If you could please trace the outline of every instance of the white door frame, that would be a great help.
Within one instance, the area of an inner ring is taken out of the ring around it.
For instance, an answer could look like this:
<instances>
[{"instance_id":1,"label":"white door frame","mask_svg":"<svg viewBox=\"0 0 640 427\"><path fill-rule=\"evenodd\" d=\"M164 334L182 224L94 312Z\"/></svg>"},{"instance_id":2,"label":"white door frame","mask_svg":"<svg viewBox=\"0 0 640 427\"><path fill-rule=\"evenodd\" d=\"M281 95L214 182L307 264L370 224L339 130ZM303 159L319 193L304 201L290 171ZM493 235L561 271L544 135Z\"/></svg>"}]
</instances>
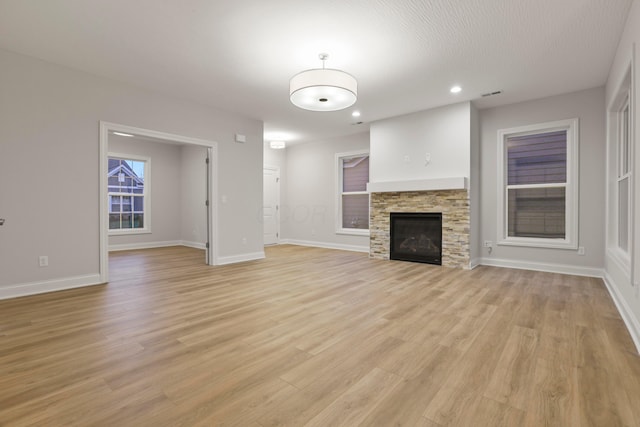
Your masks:
<instances>
[{"instance_id":1,"label":"white door frame","mask_svg":"<svg viewBox=\"0 0 640 427\"><path fill-rule=\"evenodd\" d=\"M208 216L210 225L208 231L209 250L207 252L209 265L218 265L218 239L217 186L218 182L217 175L218 167L217 142L156 131L108 122L100 121L99 152L100 156L99 167L99 181L100 185L99 198L99 258L100 280L102 284L108 282L108 205L107 201L108 189L107 185L108 155L108 144L109 132L115 131L165 140L169 142L177 142L207 147L210 154L209 163L208 187L209 191Z\"/></svg>"},{"instance_id":2,"label":"white door frame","mask_svg":"<svg viewBox=\"0 0 640 427\"><path fill-rule=\"evenodd\" d=\"M270 170L275 172L278 179L277 183L276 200L276 204L277 208L275 213L276 219L276 234L277 232L276 244L279 244L280 240L280 181L280 168L276 166L264 165L263 168L263 177L264 175L264 170ZM263 203L264 205L264 199ZM264 198L264 194L263 197Z\"/></svg>"}]
</instances>

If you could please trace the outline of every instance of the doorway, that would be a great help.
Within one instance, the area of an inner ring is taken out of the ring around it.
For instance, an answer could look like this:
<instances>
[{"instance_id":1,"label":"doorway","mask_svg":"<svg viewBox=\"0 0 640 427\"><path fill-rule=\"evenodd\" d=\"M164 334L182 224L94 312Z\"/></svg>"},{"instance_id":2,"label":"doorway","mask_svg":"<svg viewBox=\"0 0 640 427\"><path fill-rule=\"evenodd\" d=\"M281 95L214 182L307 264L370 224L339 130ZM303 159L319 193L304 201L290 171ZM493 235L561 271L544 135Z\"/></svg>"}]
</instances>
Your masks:
<instances>
[{"instance_id":1,"label":"doorway","mask_svg":"<svg viewBox=\"0 0 640 427\"><path fill-rule=\"evenodd\" d=\"M100 277L102 282L108 282L109 230L110 211L108 179L109 157L109 139L113 135L131 135L138 138L159 143L184 146L192 151L206 152L206 164L202 169L202 173L200 177L203 181L201 196L201 209L206 212L206 225L202 226L206 241L203 245L205 250L205 262L210 265L215 265L217 261L217 207L215 202L217 193L217 181L214 177L217 166L217 143L209 141L145 129L105 122L100 122L100 201Z\"/></svg>"},{"instance_id":2,"label":"doorway","mask_svg":"<svg viewBox=\"0 0 640 427\"><path fill-rule=\"evenodd\" d=\"M264 239L264 245L274 245L279 243L280 225L279 217L280 203L280 171L278 167L264 166L263 173L263 217Z\"/></svg>"}]
</instances>

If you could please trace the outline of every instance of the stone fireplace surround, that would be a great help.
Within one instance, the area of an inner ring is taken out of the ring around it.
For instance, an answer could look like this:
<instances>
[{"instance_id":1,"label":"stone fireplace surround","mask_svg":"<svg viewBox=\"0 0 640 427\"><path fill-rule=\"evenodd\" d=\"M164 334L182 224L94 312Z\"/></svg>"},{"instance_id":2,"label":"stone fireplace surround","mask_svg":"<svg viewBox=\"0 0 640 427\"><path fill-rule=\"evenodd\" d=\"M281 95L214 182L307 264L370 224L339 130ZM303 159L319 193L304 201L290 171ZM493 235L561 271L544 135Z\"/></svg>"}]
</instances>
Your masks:
<instances>
[{"instance_id":1,"label":"stone fireplace surround","mask_svg":"<svg viewBox=\"0 0 640 427\"><path fill-rule=\"evenodd\" d=\"M370 185L371 200L370 213L370 258L389 260L390 226L390 212L442 212L442 265L446 267L469 269L470 263L470 214L469 191L465 188L410 191L389 191L393 186ZM404 188L412 188L411 184Z\"/></svg>"}]
</instances>

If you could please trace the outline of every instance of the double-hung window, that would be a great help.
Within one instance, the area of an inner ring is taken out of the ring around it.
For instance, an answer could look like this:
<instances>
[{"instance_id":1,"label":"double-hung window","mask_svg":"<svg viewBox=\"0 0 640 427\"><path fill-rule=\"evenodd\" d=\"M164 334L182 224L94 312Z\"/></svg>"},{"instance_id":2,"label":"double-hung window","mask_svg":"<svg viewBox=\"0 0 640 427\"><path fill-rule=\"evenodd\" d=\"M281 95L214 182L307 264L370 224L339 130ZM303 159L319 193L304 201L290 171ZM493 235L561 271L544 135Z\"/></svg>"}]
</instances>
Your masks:
<instances>
[{"instance_id":1,"label":"double-hung window","mask_svg":"<svg viewBox=\"0 0 640 427\"><path fill-rule=\"evenodd\" d=\"M630 238L631 226L630 228L631 196L631 146L630 142L631 130L630 111L629 94L627 93L617 115L618 116L617 161L617 193L618 229L617 238L618 248L626 254L629 253Z\"/></svg>"},{"instance_id":2,"label":"double-hung window","mask_svg":"<svg viewBox=\"0 0 640 427\"><path fill-rule=\"evenodd\" d=\"M135 156L110 154L108 158L108 195L109 229L110 234L125 234L149 232L149 200L148 193L149 159Z\"/></svg>"},{"instance_id":3,"label":"double-hung window","mask_svg":"<svg viewBox=\"0 0 640 427\"><path fill-rule=\"evenodd\" d=\"M577 249L578 203L578 119L567 120L501 130L498 133L499 161L498 176L499 191L498 222L498 244L510 245L572 249Z\"/></svg>"},{"instance_id":4,"label":"double-hung window","mask_svg":"<svg viewBox=\"0 0 640 427\"><path fill-rule=\"evenodd\" d=\"M369 231L369 195L366 188L369 178L369 153L365 151L360 152L342 153L336 154L337 166L338 197L337 202L337 233L342 234L368 235Z\"/></svg>"}]
</instances>

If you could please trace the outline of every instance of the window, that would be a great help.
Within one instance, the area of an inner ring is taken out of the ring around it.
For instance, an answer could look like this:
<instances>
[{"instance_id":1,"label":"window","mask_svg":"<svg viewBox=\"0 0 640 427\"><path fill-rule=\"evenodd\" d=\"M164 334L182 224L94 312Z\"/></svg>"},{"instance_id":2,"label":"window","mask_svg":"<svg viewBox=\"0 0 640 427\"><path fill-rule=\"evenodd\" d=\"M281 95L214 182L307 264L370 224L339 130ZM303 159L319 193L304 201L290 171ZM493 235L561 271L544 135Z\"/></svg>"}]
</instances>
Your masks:
<instances>
[{"instance_id":1,"label":"window","mask_svg":"<svg viewBox=\"0 0 640 427\"><path fill-rule=\"evenodd\" d=\"M578 119L573 119L530 126L502 130L498 131L499 163L503 166L498 170L499 194L499 244L572 249L577 249Z\"/></svg>"},{"instance_id":2,"label":"window","mask_svg":"<svg viewBox=\"0 0 640 427\"><path fill-rule=\"evenodd\" d=\"M631 129L629 95L627 92L617 116L619 125L617 143L617 198L618 222L617 245L625 254L629 254L630 230L630 226L629 222L630 216L631 204L630 200L631 196L631 146L630 141Z\"/></svg>"},{"instance_id":3,"label":"window","mask_svg":"<svg viewBox=\"0 0 640 427\"><path fill-rule=\"evenodd\" d=\"M125 234L145 232L149 232L148 194L149 159L130 156L119 156L112 153L108 158L108 196L109 218L109 230L111 234Z\"/></svg>"},{"instance_id":4,"label":"window","mask_svg":"<svg viewBox=\"0 0 640 427\"><path fill-rule=\"evenodd\" d=\"M338 219L337 233L344 234L368 235L369 225L369 195L366 188L369 178L369 156L368 152L354 152L350 153L340 153L336 155L338 175L338 180L337 221Z\"/></svg>"}]
</instances>

